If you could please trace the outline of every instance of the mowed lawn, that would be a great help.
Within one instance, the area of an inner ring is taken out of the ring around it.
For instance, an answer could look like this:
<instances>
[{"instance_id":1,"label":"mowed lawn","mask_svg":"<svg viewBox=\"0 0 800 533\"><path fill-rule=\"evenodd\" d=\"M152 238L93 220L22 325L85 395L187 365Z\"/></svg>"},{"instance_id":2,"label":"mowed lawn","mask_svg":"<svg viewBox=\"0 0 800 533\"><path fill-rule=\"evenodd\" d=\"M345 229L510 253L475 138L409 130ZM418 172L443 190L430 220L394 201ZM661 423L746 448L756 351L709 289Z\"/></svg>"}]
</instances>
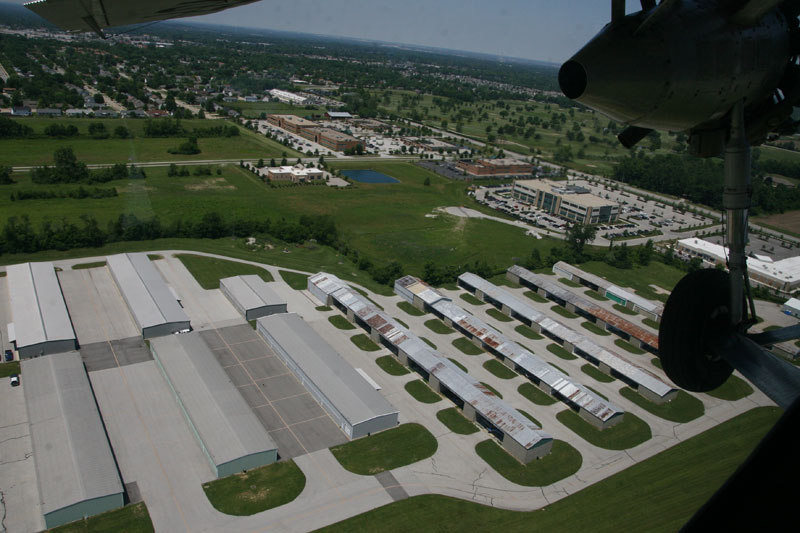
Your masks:
<instances>
[{"instance_id":1,"label":"mowed lawn","mask_svg":"<svg viewBox=\"0 0 800 533\"><path fill-rule=\"evenodd\" d=\"M240 126L240 136L234 137L198 138L198 144L202 152L195 155L169 154L167 149L178 147L187 137L149 138L144 136L145 119L60 119L31 118L17 120L22 124L28 125L41 137L25 139L0 139L0 165L25 166L52 165L54 151L61 147L70 146L79 160L89 164L101 164L223 159L245 159L275 157L280 158L284 151L289 158L300 157L299 153ZM111 138L105 139L93 139L88 134L89 125L95 122L102 122L111 134L121 124L129 129L134 137L127 139ZM69 138L53 138L44 136L45 127L53 123L77 126L80 135ZM230 121L193 119L180 121L187 130L233 125Z\"/></svg>"},{"instance_id":2,"label":"mowed lawn","mask_svg":"<svg viewBox=\"0 0 800 533\"><path fill-rule=\"evenodd\" d=\"M439 495L417 496L370 511L320 530L328 532L369 530L379 523L382 531L454 531L466 526L475 531L677 531L744 460L781 414L781 409L766 407L751 410L540 510L531 512L515 512Z\"/></svg>"},{"instance_id":3,"label":"mowed lawn","mask_svg":"<svg viewBox=\"0 0 800 533\"><path fill-rule=\"evenodd\" d=\"M436 218L425 217L438 207L452 205L477 205L466 193L466 184L449 181L407 162L340 162L341 168L371 168L399 179L401 184L360 184L342 191L324 186L288 186L272 188L235 164L222 166L218 176L214 165L211 176L167 177L167 167L147 168L147 180L111 182L100 186L118 188L119 197L99 199L65 199L10 201L9 194L17 189L73 187L33 185L27 174L14 173L19 183L0 187L0 225L10 216L28 214L36 227L46 218L58 220L63 217L78 222L81 214L92 213L103 227L121 213L131 213L142 219L158 216L163 223L178 219L199 220L204 213L216 211L226 218L263 219L296 221L303 214L333 216L341 235L348 244L378 264L399 260L406 273L421 275L425 263L430 260L443 264L462 264L482 260L501 267L512 263L512 258L528 256L535 246L545 255L557 241L547 239L537 240L525 235L522 229L493 221L480 219L464 219L442 214ZM424 186L425 178L430 178L431 185Z\"/></svg>"}]
</instances>

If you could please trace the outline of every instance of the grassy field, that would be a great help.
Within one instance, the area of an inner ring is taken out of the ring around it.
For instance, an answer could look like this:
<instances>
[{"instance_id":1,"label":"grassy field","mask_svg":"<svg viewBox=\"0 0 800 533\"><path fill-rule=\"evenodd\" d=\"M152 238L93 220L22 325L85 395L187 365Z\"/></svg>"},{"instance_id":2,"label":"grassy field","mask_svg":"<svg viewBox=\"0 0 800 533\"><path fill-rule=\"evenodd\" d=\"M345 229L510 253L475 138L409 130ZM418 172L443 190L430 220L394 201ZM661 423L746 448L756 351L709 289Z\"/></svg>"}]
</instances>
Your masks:
<instances>
[{"instance_id":1,"label":"grassy field","mask_svg":"<svg viewBox=\"0 0 800 533\"><path fill-rule=\"evenodd\" d=\"M517 410L532 422L537 425L537 426L542 427L541 423L534 417L532 415L525 411L521 409L517 409Z\"/></svg>"},{"instance_id":2,"label":"grassy field","mask_svg":"<svg viewBox=\"0 0 800 533\"><path fill-rule=\"evenodd\" d=\"M0 364L0 378L6 378L14 374L20 374L21 372L20 361L12 361Z\"/></svg>"},{"instance_id":3,"label":"grassy field","mask_svg":"<svg viewBox=\"0 0 800 533\"><path fill-rule=\"evenodd\" d=\"M454 333L454 330L444 324L441 320L437 318L433 318L425 322L424 325L434 332L439 334L446 335Z\"/></svg>"},{"instance_id":4,"label":"grassy field","mask_svg":"<svg viewBox=\"0 0 800 533\"><path fill-rule=\"evenodd\" d=\"M154 530L145 502L140 502L67 524L48 530L53 533L101 533L123 531L133 533L148 533Z\"/></svg>"},{"instance_id":5,"label":"grassy field","mask_svg":"<svg viewBox=\"0 0 800 533\"><path fill-rule=\"evenodd\" d=\"M347 320L344 316L340 315L333 315L328 317L328 321L337 328L341 330L353 330L357 327Z\"/></svg>"},{"instance_id":6,"label":"grassy field","mask_svg":"<svg viewBox=\"0 0 800 533\"><path fill-rule=\"evenodd\" d=\"M573 360L578 358L576 356L561 346L555 343L551 343L547 345L547 350L559 357L565 360Z\"/></svg>"},{"instance_id":7,"label":"grassy field","mask_svg":"<svg viewBox=\"0 0 800 533\"><path fill-rule=\"evenodd\" d=\"M475 433L479 431L479 428L473 423L463 416L458 408L454 407L438 411L436 414L437 419L450 429L454 433L466 435Z\"/></svg>"},{"instance_id":8,"label":"grassy field","mask_svg":"<svg viewBox=\"0 0 800 533\"><path fill-rule=\"evenodd\" d=\"M306 483L305 475L292 460L275 463L205 483L203 488L211 504L220 512L231 515L244 516L255 514L293 501L302 491Z\"/></svg>"},{"instance_id":9,"label":"grassy field","mask_svg":"<svg viewBox=\"0 0 800 533\"><path fill-rule=\"evenodd\" d=\"M516 327L515 328L515 332L516 331L527 338L535 340L540 340L544 337L538 333L528 326L522 324Z\"/></svg>"},{"instance_id":10,"label":"grassy field","mask_svg":"<svg viewBox=\"0 0 800 533\"><path fill-rule=\"evenodd\" d=\"M555 404L558 401L530 383L524 383L518 387L517 391L524 397L536 405L546 406Z\"/></svg>"},{"instance_id":11,"label":"grassy field","mask_svg":"<svg viewBox=\"0 0 800 533\"><path fill-rule=\"evenodd\" d=\"M414 316L422 316L426 313L419 309L408 302L403 300L397 303L397 306L402 310L408 314Z\"/></svg>"},{"instance_id":12,"label":"grassy field","mask_svg":"<svg viewBox=\"0 0 800 533\"><path fill-rule=\"evenodd\" d=\"M506 380L508 379L512 379L518 375L515 372L497 360L491 359L487 361L481 366L498 378Z\"/></svg>"},{"instance_id":13,"label":"grassy field","mask_svg":"<svg viewBox=\"0 0 800 533\"><path fill-rule=\"evenodd\" d=\"M548 301L546 298L533 291L528 290L523 294L529 298L539 303L547 303Z\"/></svg>"},{"instance_id":14,"label":"grassy field","mask_svg":"<svg viewBox=\"0 0 800 533\"><path fill-rule=\"evenodd\" d=\"M708 392L709 395L723 400L734 401L741 399L751 394L754 390L747 382L735 375L731 375L723 385L714 390Z\"/></svg>"},{"instance_id":15,"label":"grassy field","mask_svg":"<svg viewBox=\"0 0 800 533\"><path fill-rule=\"evenodd\" d=\"M619 269L598 261L591 261L580 265L581 269L604 278L613 283L622 287L629 287L637 294L647 299L666 302L668 295L654 290L650 285L653 284L669 292L686 273L678 268L669 266L657 261L651 261L647 267L639 266L629 269Z\"/></svg>"},{"instance_id":16,"label":"grassy field","mask_svg":"<svg viewBox=\"0 0 800 533\"><path fill-rule=\"evenodd\" d=\"M477 454L495 470L508 480L519 485L528 486L547 486L571 475L578 471L582 463L582 458L579 452L566 442L554 439L551 451L548 455L524 465L514 458L492 439L488 439L477 444L475 448Z\"/></svg>"},{"instance_id":17,"label":"grassy field","mask_svg":"<svg viewBox=\"0 0 800 533\"><path fill-rule=\"evenodd\" d=\"M415 423L407 423L379 433L330 448L330 450L343 467L351 472L362 475L373 475L378 473L414 463L431 456L436 452L438 445L436 438L424 427Z\"/></svg>"},{"instance_id":18,"label":"grassy field","mask_svg":"<svg viewBox=\"0 0 800 533\"><path fill-rule=\"evenodd\" d=\"M796 211L790 211L783 213L767 216L754 217L753 222L782 229L795 234L800 234L800 210Z\"/></svg>"},{"instance_id":19,"label":"grassy field","mask_svg":"<svg viewBox=\"0 0 800 533\"><path fill-rule=\"evenodd\" d=\"M617 379L601 371L596 367L589 363L584 364L580 367L583 372L597 381L605 383L609 383L614 381Z\"/></svg>"},{"instance_id":20,"label":"grassy field","mask_svg":"<svg viewBox=\"0 0 800 533\"><path fill-rule=\"evenodd\" d=\"M270 272L263 268L253 265L232 261L190 254L177 254L176 256L190 272L198 282L203 289L219 289L219 280L228 277L242 275L257 275L266 282L270 282L274 280Z\"/></svg>"},{"instance_id":21,"label":"grassy field","mask_svg":"<svg viewBox=\"0 0 800 533\"><path fill-rule=\"evenodd\" d=\"M581 322L581 326L589 331L593 334L603 336L607 336L612 335L608 331L600 327L593 323L587 321Z\"/></svg>"},{"instance_id":22,"label":"grassy field","mask_svg":"<svg viewBox=\"0 0 800 533\"><path fill-rule=\"evenodd\" d=\"M364 351L371 352L380 350L380 347L365 334L358 334L351 337L350 336L350 340L359 348Z\"/></svg>"},{"instance_id":23,"label":"grassy field","mask_svg":"<svg viewBox=\"0 0 800 533\"><path fill-rule=\"evenodd\" d=\"M433 349L436 350L437 348L437 346L431 341L425 337L420 336L419 338L429 346Z\"/></svg>"},{"instance_id":24,"label":"grassy field","mask_svg":"<svg viewBox=\"0 0 800 533\"><path fill-rule=\"evenodd\" d=\"M487 303L483 301L468 293L462 293L464 294L460 294L460 298L469 303L473 305L481 306L486 304Z\"/></svg>"},{"instance_id":25,"label":"grassy field","mask_svg":"<svg viewBox=\"0 0 800 533\"><path fill-rule=\"evenodd\" d=\"M436 403L442 400L442 397L436 393L422 380L418 379L406 383L404 387L407 392L418 401L422 403Z\"/></svg>"},{"instance_id":26,"label":"grassy field","mask_svg":"<svg viewBox=\"0 0 800 533\"><path fill-rule=\"evenodd\" d=\"M387 373L394 376L399 376L408 374L410 371L400 363L392 356L383 356L376 359L376 364Z\"/></svg>"},{"instance_id":27,"label":"grassy field","mask_svg":"<svg viewBox=\"0 0 800 533\"><path fill-rule=\"evenodd\" d=\"M452 341L452 345L459 349L462 352L467 355L472 355L470 356L479 355L485 352L483 349L477 346L464 337L460 337Z\"/></svg>"},{"instance_id":28,"label":"grassy field","mask_svg":"<svg viewBox=\"0 0 800 533\"><path fill-rule=\"evenodd\" d=\"M510 322L514 320L509 316L494 308L490 308L485 312L493 318L501 322Z\"/></svg>"},{"instance_id":29,"label":"grassy field","mask_svg":"<svg viewBox=\"0 0 800 533\"><path fill-rule=\"evenodd\" d=\"M634 316L638 314L637 312L630 309L620 304L615 303L612 306L614 309L623 314Z\"/></svg>"},{"instance_id":30,"label":"grassy field","mask_svg":"<svg viewBox=\"0 0 800 533\"><path fill-rule=\"evenodd\" d=\"M704 414L704 406L700 400L680 389L677 395L672 401L659 405L644 398L628 387L623 387L620 391L621 395L630 400L640 407L660 417L673 422L684 423L698 418Z\"/></svg>"},{"instance_id":31,"label":"grassy field","mask_svg":"<svg viewBox=\"0 0 800 533\"><path fill-rule=\"evenodd\" d=\"M501 267L511 264L514 257L526 257L536 247L545 256L557 241L550 239L534 239L525 235L523 229L484 219L467 219L441 214L434 218L425 217L439 206L462 205L485 210L465 194L468 184L447 180L407 162L385 162L347 162L347 168L369 168L397 178L400 184L358 184L343 190L322 186L294 186L273 188L236 164L212 168L212 176L168 177L166 167L147 168L147 180L117 180L104 185L118 189L118 196L99 199L51 199L11 201L10 194L22 190L58 190L75 186L32 184L27 173L15 173L16 184L0 186L0 224L5 224L8 217L28 214L35 229L46 219L59 222L62 218L77 222L82 214L92 214L103 228L122 213L133 214L144 221L157 215L163 225L178 220L199 221L205 213L216 212L227 218L286 220L294 223L301 215L329 215L335 219L341 239L380 266L397 259L402 265L404 273L422 275L426 262L434 258L442 264L462 265L482 260ZM370 277L331 249L309 245L327 258L298 269L316 272L323 266L334 274L347 273L346 279L359 281L356 276ZM267 238L259 240L252 251L275 258L273 264L289 266L291 259L276 257L296 253L295 248ZM430 178L430 186L423 185Z\"/></svg>"},{"instance_id":32,"label":"grassy field","mask_svg":"<svg viewBox=\"0 0 800 533\"><path fill-rule=\"evenodd\" d=\"M637 355L642 355L648 352L642 349L623 339L615 339L615 345L628 352Z\"/></svg>"},{"instance_id":33,"label":"grassy field","mask_svg":"<svg viewBox=\"0 0 800 533\"><path fill-rule=\"evenodd\" d=\"M291 287L296 290L303 290L307 289L308 283L307 284L308 276L300 273L287 271L283 270L279 270L279 274L284 281Z\"/></svg>"},{"instance_id":34,"label":"grassy field","mask_svg":"<svg viewBox=\"0 0 800 533\"><path fill-rule=\"evenodd\" d=\"M240 133L239 137L199 138L198 142L201 152L195 155L170 154L166 151L186 141L186 137L150 138L144 136L144 120L133 119L27 118L16 120L33 128L35 135L41 133L42 137L23 139L7 139L0 141L0 164L14 167L25 166L51 165L54 151L60 147L71 146L78 160L88 164L102 164L221 159L246 159L280 157L286 152L288 158L297 159L301 154L238 125ZM121 125L129 129L133 137L128 139L113 138L97 140L88 135L89 123L102 122L110 132ZM55 138L44 136L44 128L53 123L76 126L81 134L72 138ZM194 119L180 121L186 129L205 128L222 124L228 126L234 123Z\"/></svg>"},{"instance_id":35,"label":"grassy field","mask_svg":"<svg viewBox=\"0 0 800 533\"><path fill-rule=\"evenodd\" d=\"M466 523L474 531L533 532L566 531L628 531L669 532L678 530L744 460L781 414L780 409L767 407L751 410L578 492L540 510L531 512L514 512L486 506L460 499L436 495L417 496L379 508L321 530L330 533L368 530L378 523L385 532L424 531L455 531Z\"/></svg>"},{"instance_id":36,"label":"grassy field","mask_svg":"<svg viewBox=\"0 0 800 533\"><path fill-rule=\"evenodd\" d=\"M609 450L621 450L634 447L650 439L652 435L650 428L647 423L629 411L625 413L623 421L607 429L599 430L576 413L570 410L565 410L557 413L557 419L563 424L592 445Z\"/></svg>"},{"instance_id":37,"label":"grassy field","mask_svg":"<svg viewBox=\"0 0 800 533\"><path fill-rule=\"evenodd\" d=\"M557 314L558 314L565 318L570 319L574 319L579 317L576 314L571 312L558 304L553 304L550 309Z\"/></svg>"}]
</instances>

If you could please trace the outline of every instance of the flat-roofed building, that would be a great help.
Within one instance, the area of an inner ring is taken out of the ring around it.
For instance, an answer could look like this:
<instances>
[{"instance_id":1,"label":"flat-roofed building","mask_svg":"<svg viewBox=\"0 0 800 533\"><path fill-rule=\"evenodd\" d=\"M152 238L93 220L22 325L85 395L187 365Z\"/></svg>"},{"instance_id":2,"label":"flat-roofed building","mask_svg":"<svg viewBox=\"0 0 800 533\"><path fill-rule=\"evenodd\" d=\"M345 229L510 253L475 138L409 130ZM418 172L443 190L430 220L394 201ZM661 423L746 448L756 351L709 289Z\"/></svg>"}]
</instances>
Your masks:
<instances>
[{"instance_id":1,"label":"flat-roofed building","mask_svg":"<svg viewBox=\"0 0 800 533\"><path fill-rule=\"evenodd\" d=\"M396 426L398 422L398 411L378 392L337 352L298 315L294 313L272 315L258 320L257 330L341 428L349 438L354 439Z\"/></svg>"},{"instance_id":2,"label":"flat-roofed building","mask_svg":"<svg viewBox=\"0 0 800 533\"><path fill-rule=\"evenodd\" d=\"M787 295L792 293L800 288L800 256L786 258L778 261L773 261L770 257L761 255L747 258L747 268L750 279L754 284L771 288ZM726 265L729 254L726 247L697 238L680 239L676 245L677 252L684 257L699 257L704 261L712 265Z\"/></svg>"},{"instance_id":3,"label":"flat-roofed building","mask_svg":"<svg viewBox=\"0 0 800 533\"><path fill-rule=\"evenodd\" d=\"M13 327L14 338L9 340L14 342L21 358L64 352L77 348L77 340L54 266L49 261L39 263L27 263L8 266L6 270Z\"/></svg>"},{"instance_id":4,"label":"flat-roofed building","mask_svg":"<svg viewBox=\"0 0 800 533\"><path fill-rule=\"evenodd\" d=\"M299 134L303 137L319 144L333 151L343 151L351 149L355 149L357 145L361 144L363 145L362 141L348 134L329 128L309 128L304 130Z\"/></svg>"},{"instance_id":5,"label":"flat-roofed building","mask_svg":"<svg viewBox=\"0 0 800 533\"><path fill-rule=\"evenodd\" d=\"M425 379L432 388L455 403L467 418L479 424L500 440L504 449L523 464L550 453L553 441L552 437L514 408L458 367L454 363L431 348L421 339L385 312L363 297L334 275L321 272L308 278L308 289L319 301L335 307L346 314L348 320L365 329L376 342L390 350L400 361Z\"/></svg>"},{"instance_id":6,"label":"flat-roofed building","mask_svg":"<svg viewBox=\"0 0 800 533\"><path fill-rule=\"evenodd\" d=\"M585 188L544 179L518 180L513 183L512 194L516 200L529 204L533 207L551 214L560 216L569 220L586 224L611 223L616 222L619 216L619 205L615 202L592 195L589 190Z\"/></svg>"},{"instance_id":7,"label":"flat-roofed building","mask_svg":"<svg viewBox=\"0 0 800 533\"><path fill-rule=\"evenodd\" d=\"M145 339L169 334L190 329L190 320L179 304L173 292L169 289L158 271L144 252L107 256L107 264L118 287Z\"/></svg>"},{"instance_id":8,"label":"flat-roofed building","mask_svg":"<svg viewBox=\"0 0 800 533\"><path fill-rule=\"evenodd\" d=\"M268 122L273 125L295 134L301 134L304 129L309 128L314 128L319 127L317 123L295 115L277 114L271 114L267 116Z\"/></svg>"},{"instance_id":9,"label":"flat-roofed building","mask_svg":"<svg viewBox=\"0 0 800 533\"><path fill-rule=\"evenodd\" d=\"M207 345L196 332L174 335L151 339L151 350L192 430L217 477L222 477L275 462L277 458L277 447L239 391L222 368Z\"/></svg>"},{"instance_id":10,"label":"flat-roofed building","mask_svg":"<svg viewBox=\"0 0 800 533\"><path fill-rule=\"evenodd\" d=\"M287 304L270 288L266 282L257 275L240 275L221 279L220 284L220 290L248 321L256 319L273 314L287 312Z\"/></svg>"},{"instance_id":11,"label":"flat-roofed building","mask_svg":"<svg viewBox=\"0 0 800 533\"><path fill-rule=\"evenodd\" d=\"M291 166L269 167L266 170L266 175L270 180L279 181L291 181L294 183L311 183L323 179L324 175L323 171L316 168L307 168L301 164Z\"/></svg>"},{"instance_id":12,"label":"flat-roofed building","mask_svg":"<svg viewBox=\"0 0 800 533\"><path fill-rule=\"evenodd\" d=\"M50 528L124 506L123 488L106 434L80 354L76 351L25 360L21 362L22 374L25 378L24 391L41 503L46 526Z\"/></svg>"},{"instance_id":13,"label":"flat-roofed building","mask_svg":"<svg viewBox=\"0 0 800 533\"><path fill-rule=\"evenodd\" d=\"M308 96L278 89L273 89L269 91L270 95L280 101L297 105L307 105L311 102Z\"/></svg>"},{"instance_id":14,"label":"flat-roofed building","mask_svg":"<svg viewBox=\"0 0 800 533\"><path fill-rule=\"evenodd\" d=\"M462 170L472 177L529 176L533 173L533 165L524 161L511 158L499 158L495 159L463 160L455 163L456 167Z\"/></svg>"}]
</instances>

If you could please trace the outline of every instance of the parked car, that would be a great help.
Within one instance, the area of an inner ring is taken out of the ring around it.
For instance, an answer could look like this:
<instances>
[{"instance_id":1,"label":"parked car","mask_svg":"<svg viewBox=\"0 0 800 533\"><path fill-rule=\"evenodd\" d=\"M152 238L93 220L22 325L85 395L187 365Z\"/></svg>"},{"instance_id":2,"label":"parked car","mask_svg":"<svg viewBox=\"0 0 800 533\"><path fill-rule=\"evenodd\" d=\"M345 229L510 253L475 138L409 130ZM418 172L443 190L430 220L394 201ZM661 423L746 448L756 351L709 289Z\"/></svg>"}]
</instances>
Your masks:
<instances>
[{"instance_id":1,"label":"parked car","mask_svg":"<svg viewBox=\"0 0 800 533\"><path fill-rule=\"evenodd\" d=\"M12 374L10 377L11 386L19 386L20 384L19 374Z\"/></svg>"},{"instance_id":2,"label":"parked car","mask_svg":"<svg viewBox=\"0 0 800 533\"><path fill-rule=\"evenodd\" d=\"M9 349L6 349L4 353L4 358L6 362L13 361L14 357L13 351Z\"/></svg>"}]
</instances>

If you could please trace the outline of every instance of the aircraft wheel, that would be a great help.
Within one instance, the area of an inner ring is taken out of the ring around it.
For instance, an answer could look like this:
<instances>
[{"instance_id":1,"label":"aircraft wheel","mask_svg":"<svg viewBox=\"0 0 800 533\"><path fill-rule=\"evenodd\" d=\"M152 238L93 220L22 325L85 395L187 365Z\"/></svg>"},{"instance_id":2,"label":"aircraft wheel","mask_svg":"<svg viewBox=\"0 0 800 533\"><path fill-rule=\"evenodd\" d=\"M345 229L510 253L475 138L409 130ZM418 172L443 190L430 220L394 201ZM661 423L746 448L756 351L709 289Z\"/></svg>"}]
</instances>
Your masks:
<instances>
[{"instance_id":1,"label":"aircraft wheel","mask_svg":"<svg viewBox=\"0 0 800 533\"><path fill-rule=\"evenodd\" d=\"M727 272L714 269L704 269L687 274L673 290L666 304L659 330L659 358L666 374L678 387L695 392L706 392L721 386L732 373L733 367L723 359L713 355L707 347L708 341L731 329L729 307L730 278Z\"/></svg>"}]
</instances>

